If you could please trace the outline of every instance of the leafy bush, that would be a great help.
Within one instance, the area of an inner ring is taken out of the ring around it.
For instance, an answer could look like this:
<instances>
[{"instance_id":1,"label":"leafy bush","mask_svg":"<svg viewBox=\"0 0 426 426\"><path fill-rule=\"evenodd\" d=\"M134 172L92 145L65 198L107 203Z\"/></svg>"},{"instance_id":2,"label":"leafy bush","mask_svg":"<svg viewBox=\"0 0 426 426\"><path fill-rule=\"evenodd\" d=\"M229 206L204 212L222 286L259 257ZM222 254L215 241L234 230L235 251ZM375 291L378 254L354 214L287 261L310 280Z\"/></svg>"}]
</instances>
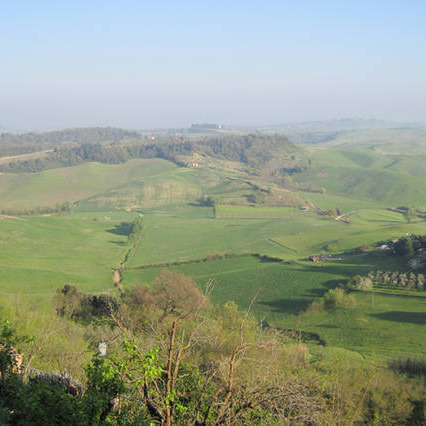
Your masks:
<instances>
[{"instance_id":1,"label":"leafy bush","mask_svg":"<svg viewBox=\"0 0 426 426\"><path fill-rule=\"evenodd\" d=\"M368 290L373 288L373 284L372 280L368 277L364 277L359 275L356 275L348 281L348 287L351 288L361 290Z\"/></svg>"},{"instance_id":2,"label":"leafy bush","mask_svg":"<svg viewBox=\"0 0 426 426\"><path fill-rule=\"evenodd\" d=\"M56 313L61 316L65 316L69 318L83 320L87 321L95 317L102 317L109 316L114 311L118 310L118 303L116 299L107 294L93 295L89 295L79 291L76 287L68 284L66 284L63 288L57 290L54 299L54 305Z\"/></svg>"},{"instance_id":3,"label":"leafy bush","mask_svg":"<svg viewBox=\"0 0 426 426\"><path fill-rule=\"evenodd\" d=\"M353 309L356 305L356 301L353 295L347 294L343 288L338 288L330 290L323 295L321 299L315 301L308 307L308 311L313 312L320 312L323 310L327 310L329 311L339 309Z\"/></svg>"}]
</instances>

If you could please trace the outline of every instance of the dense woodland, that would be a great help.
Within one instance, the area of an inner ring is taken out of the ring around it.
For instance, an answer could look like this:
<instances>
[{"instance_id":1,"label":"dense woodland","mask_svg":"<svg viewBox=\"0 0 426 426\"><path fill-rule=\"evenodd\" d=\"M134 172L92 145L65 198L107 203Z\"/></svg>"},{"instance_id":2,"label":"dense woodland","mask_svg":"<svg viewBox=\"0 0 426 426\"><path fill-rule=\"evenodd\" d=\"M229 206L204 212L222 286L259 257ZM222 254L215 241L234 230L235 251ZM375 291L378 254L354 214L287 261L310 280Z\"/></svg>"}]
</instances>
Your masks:
<instances>
[{"instance_id":1,"label":"dense woodland","mask_svg":"<svg viewBox=\"0 0 426 426\"><path fill-rule=\"evenodd\" d=\"M138 139L142 138L141 134L137 132L114 128L93 127L95 128L75 128L63 130L47 132L18 134L6 133L0 134L0 145L6 144L13 145L36 145L40 146L47 145L56 145L66 143L74 143L78 144L91 143L113 143L122 142L126 140Z\"/></svg>"},{"instance_id":2,"label":"dense woodland","mask_svg":"<svg viewBox=\"0 0 426 426\"><path fill-rule=\"evenodd\" d=\"M52 153L46 157L20 161L14 161L0 165L0 172L35 172L51 168L77 165L86 161L95 161L110 164L118 164L134 158L160 158L172 161L179 165L187 165L187 157L195 153L202 156L210 156L232 161L238 161L253 167L261 166L278 154L288 155L299 150L296 146L290 143L286 137L279 135L270 136L258 134L240 136L236 135L228 136L208 137L185 140L181 138L153 142L140 139L137 143L131 141L131 137L138 136L132 133L128 134L130 141L126 143L125 134L112 132L105 135L101 132L98 138L90 139L91 143L80 143L85 139L71 133L73 137L67 139L66 132L61 139L61 144L57 142ZM45 140L42 135L34 135L34 141L40 141L43 147L50 146L50 133ZM23 148L20 144L15 151L8 149L7 155L23 153ZM34 152L36 146L30 134L28 152ZM2 143L16 142L13 134L10 139L4 135ZM17 135L16 140L27 141L22 137ZM108 142L116 137L116 141ZM79 142L74 144L69 142Z\"/></svg>"}]
</instances>

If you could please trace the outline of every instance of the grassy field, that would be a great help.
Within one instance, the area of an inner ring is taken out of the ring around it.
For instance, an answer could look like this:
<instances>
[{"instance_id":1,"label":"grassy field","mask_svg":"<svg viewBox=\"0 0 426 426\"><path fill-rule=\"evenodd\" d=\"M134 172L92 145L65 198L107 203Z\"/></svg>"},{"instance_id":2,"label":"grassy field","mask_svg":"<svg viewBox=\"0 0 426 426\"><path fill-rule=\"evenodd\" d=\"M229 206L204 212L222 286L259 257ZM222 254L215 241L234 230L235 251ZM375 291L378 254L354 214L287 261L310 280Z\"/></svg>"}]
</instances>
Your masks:
<instances>
[{"instance_id":1,"label":"grassy field","mask_svg":"<svg viewBox=\"0 0 426 426\"><path fill-rule=\"evenodd\" d=\"M92 195L136 181L172 171L178 168L171 163L163 160L154 160L134 160L118 165L108 165L96 163L86 163L78 166L48 170L38 173L6 174L0 174L0 195L2 202L2 208L13 209L22 209L40 206L54 206L57 202L81 200Z\"/></svg>"},{"instance_id":2,"label":"grassy field","mask_svg":"<svg viewBox=\"0 0 426 426\"><path fill-rule=\"evenodd\" d=\"M307 228L307 233L303 230L296 230L292 233L278 234L275 239L278 243L294 249L294 256L304 256L321 252L341 253L363 245L369 245L375 242L399 237L408 233L417 234L421 234L425 232L426 228L425 222L412 223L408 224L401 220L400 214L390 214L384 210L364 210L349 215L350 224L343 224L333 220L324 220L325 225L312 228L314 229Z\"/></svg>"},{"instance_id":3,"label":"grassy field","mask_svg":"<svg viewBox=\"0 0 426 426\"><path fill-rule=\"evenodd\" d=\"M345 149L350 148L364 148L371 149L378 153L396 155L426 155L426 132L425 128L418 128L400 127L402 128L382 129L354 129L341 132L336 136L323 143L318 146L325 147L331 151L337 149L341 148Z\"/></svg>"},{"instance_id":4,"label":"grassy field","mask_svg":"<svg viewBox=\"0 0 426 426\"><path fill-rule=\"evenodd\" d=\"M426 195L424 189L425 179L418 177L396 173L385 170L372 170L357 168L331 167L320 167L305 172L298 177L299 182L311 182L315 180L316 184L326 189L329 194L355 199L374 201L376 206L380 205L385 206L396 206L405 205L426 206Z\"/></svg>"},{"instance_id":5,"label":"grassy field","mask_svg":"<svg viewBox=\"0 0 426 426\"><path fill-rule=\"evenodd\" d=\"M283 208L256 208L239 206L235 208L231 207L224 209L229 214L236 217L228 219L214 219L212 208L188 207L152 211L145 214L145 227L143 233L142 242L130 260L128 266L137 266L156 263L197 259L209 254L222 253L242 254L247 253L258 253L285 258L308 255L309 249L300 250L297 244L289 245L280 239L282 235L296 235L320 229L328 230L339 229L345 225L336 221L323 219L318 216L310 214L304 215L291 209ZM263 218L265 219L245 218L253 213L258 215L275 216L281 216L281 219Z\"/></svg>"},{"instance_id":6,"label":"grassy field","mask_svg":"<svg viewBox=\"0 0 426 426\"><path fill-rule=\"evenodd\" d=\"M300 215L299 211L295 208L287 207L244 206L243 206L219 205L216 208L216 218L221 219L288 219L295 218Z\"/></svg>"},{"instance_id":7,"label":"grassy field","mask_svg":"<svg viewBox=\"0 0 426 426\"><path fill-rule=\"evenodd\" d=\"M354 293L357 305L351 310L324 311L319 313L305 312L312 301L351 276L375 269L404 270L405 265L388 256L375 257L360 255L346 257L340 262L317 264L306 262L287 263L266 261L249 256L167 267L190 276L203 288L209 280L213 280L214 286L212 298L215 303L224 303L229 300L234 300L243 310L248 307L252 298L256 297L254 312L259 319L263 318L270 325L284 329L294 329L313 334L315 343L321 342L327 346L340 347L378 358L408 355L426 355L426 343L422 337L426 323L424 309L426 298L422 295L413 297L408 293L396 295L391 294ZM131 286L137 283L150 283L160 272L162 268L124 270L124 286Z\"/></svg>"},{"instance_id":8,"label":"grassy field","mask_svg":"<svg viewBox=\"0 0 426 426\"><path fill-rule=\"evenodd\" d=\"M43 216L25 217L14 219L0 219L0 268L2 272L0 279L0 291L2 296L18 295L27 298L40 297L48 300L54 293L56 289L68 283L90 291L105 291L112 287L111 268L116 265L124 250L123 246L128 238L116 231L123 220L132 220L133 215L123 213L117 214L111 213L107 217L91 213L44 217Z\"/></svg>"},{"instance_id":9,"label":"grassy field","mask_svg":"<svg viewBox=\"0 0 426 426\"><path fill-rule=\"evenodd\" d=\"M350 224L346 224L308 212L288 208L237 206L219 206L216 220L211 208L183 206L174 208L151 210L145 210L145 225L141 243L128 263L130 267L167 262L194 260L209 254L220 253L242 254L253 253L267 254L285 259L298 259L325 252L340 253L364 245L391 238L396 238L407 233L424 233L426 229L426 222L413 222L408 224L401 214L382 209L356 211L349 216Z\"/></svg>"}]
</instances>

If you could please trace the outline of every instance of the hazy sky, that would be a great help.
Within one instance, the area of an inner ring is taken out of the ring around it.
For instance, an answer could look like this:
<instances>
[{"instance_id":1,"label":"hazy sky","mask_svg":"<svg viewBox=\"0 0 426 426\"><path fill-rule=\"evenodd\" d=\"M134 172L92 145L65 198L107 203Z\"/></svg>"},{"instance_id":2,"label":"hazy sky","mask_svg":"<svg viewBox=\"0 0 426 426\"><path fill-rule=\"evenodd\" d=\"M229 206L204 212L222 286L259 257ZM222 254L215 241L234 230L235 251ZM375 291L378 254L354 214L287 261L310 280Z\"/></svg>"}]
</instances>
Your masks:
<instances>
[{"instance_id":1,"label":"hazy sky","mask_svg":"<svg viewBox=\"0 0 426 426\"><path fill-rule=\"evenodd\" d=\"M47 1L2 0L0 4L0 126L21 129L45 129L78 126L105 125L136 128L185 126L193 122L219 122L227 124L254 125L347 117L369 117L405 121L426 121L426 2L405 0L273 1L202 0L194 1L65 0Z\"/></svg>"}]
</instances>

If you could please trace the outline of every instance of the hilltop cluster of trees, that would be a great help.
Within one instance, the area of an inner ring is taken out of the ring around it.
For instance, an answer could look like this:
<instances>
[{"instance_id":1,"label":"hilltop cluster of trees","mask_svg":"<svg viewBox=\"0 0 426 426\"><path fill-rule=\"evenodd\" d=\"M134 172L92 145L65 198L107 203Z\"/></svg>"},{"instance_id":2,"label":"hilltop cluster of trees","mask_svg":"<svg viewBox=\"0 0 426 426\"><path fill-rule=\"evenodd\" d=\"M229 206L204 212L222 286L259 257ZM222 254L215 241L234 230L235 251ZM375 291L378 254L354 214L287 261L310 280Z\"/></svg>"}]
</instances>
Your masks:
<instances>
[{"instance_id":1,"label":"hilltop cluster of trees","mask_svg":"<svg viewBox=\"0 0 426 426\"><path fill-rule=\"evenodd\" d=\"M0 157L11 156L26 154L39 151L44 149L38 145L34 144L27 144L23 145L7 142L2 142L0 137Z\"/></svg>"},{"instance_id":2,"label":"hilltop cluster of trees","mask_svg":"<svg viewBox=\"0 0 426 426\"><path fill-rule=\"evenodd\" d=\"M138 132L115 128L107 127L92 127L90 128L75 128L49 132L17 134L11 133L4 133L0 135L0 145L6 144L13 145L31 145L40 147L46 145L52 146L65 143L74 143L78 144L93 143L115 143L122 142L126 140L142 139L142 135Z\"/></svg>"},{"instance_id":3,"label":"hilltop cluster of trees","mask_svg":"<svg viewBox=\"0 0 426 426\"><path fill-rule=\"evenodd\" d=\"M34 133L14 134L16 133L6 133L0 134L0 157L26 154L66 145L97 144L116 144L134 142L141 142L148 139L137 132L113 128L76 128L57 131ZM14 171L23 171L23 165L20 169ZM33 164L30 160L29 164Z\"/></svg>"},{"instance_id":4,"label":"hilltop cluster of trees","mask_svg":"<svg viewBox=\"0 0 426 426\"><path fill-rule=\"evenodd\" d=\"M286 137L279 135L265 135L256 134L252 135L235 135L204 138L197 140L174 140L161 143L148 143L136 142L107 144L103 143L87 143L75 145L67 144L56 146L51 154L45 157L0 165L0 172L36 172L44 169L76 165L88 161L93 161L110 164L118 164L133 158L162 158L172 161L181 166L186 164L185 158L195 153L233 161L240 161L251 167L258 167L278 155L286 155L296 151L297 147L290 143Z\"/></svg>"},{"instance_id":5,"label":"hilltop cluster of trees","mask_svg":"<svg viewBox=\"0 0 426 426\"><path fill-rule=\"evenodd\" d=\"M322 131L317 130L313 131L290 131L290 138L292 142L300 144L309 144L311 145L320 144L332 141L346 132L342 131Z\"/></svg>"}]
</instances>

